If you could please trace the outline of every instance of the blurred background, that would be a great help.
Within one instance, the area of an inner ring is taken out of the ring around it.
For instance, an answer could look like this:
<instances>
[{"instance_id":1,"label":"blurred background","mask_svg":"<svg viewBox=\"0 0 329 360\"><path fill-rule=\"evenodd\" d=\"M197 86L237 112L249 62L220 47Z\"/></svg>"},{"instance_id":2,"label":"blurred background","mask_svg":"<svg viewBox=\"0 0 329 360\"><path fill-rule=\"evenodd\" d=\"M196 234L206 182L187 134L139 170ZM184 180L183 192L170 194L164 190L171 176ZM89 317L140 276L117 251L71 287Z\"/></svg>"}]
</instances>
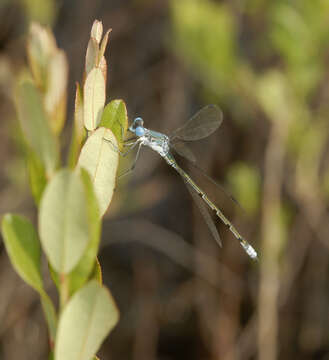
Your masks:
<instances>
[{"instance_id":1,"label":"blurred background","mask_svg":"<svg viewBox=\"0 0 329 360\"><path fill-rule=\"evenodd\" d=\"M105 284L110 288L121 312L121 321L103 345L99 354L101 359L167 360L172 359L259 359L264 360L329 359L329 140L329 2L325 0L157 0L70 0L0 0L0 152L1 212L19 212L36 221L36 212L29 189L12 91L17 74L26 64L26 38L31 21L37 21L53 29L59 47L65 50L69 64L67 120L62 138L63 158L66 158L73 121L75 82L82 80L85 54L92 23L96 19L102 20L105 29L113 28L106 56L109 66L107 101L118 98L126 102L130 122L136 116L143 116L146 127L169 134L207 103L220 105L224 115L223 125L211 137L191 145L200 166L239 201L241 208L199 173L178 158L181 164L259 252L261 260L256 264L249 259L231 233L217 220L224 248L216 244L178 174L150 149L144 149L133 173L119 180L114 198L104 220L100 259ZM0 263L0 359L46 359L48 351L46 328L37 294L16 276L1 243ZM129 167L134 155L121 161L121 171ZM55 293L52 281L47 279L49 293Z\"/></svg>"}]
</instances>

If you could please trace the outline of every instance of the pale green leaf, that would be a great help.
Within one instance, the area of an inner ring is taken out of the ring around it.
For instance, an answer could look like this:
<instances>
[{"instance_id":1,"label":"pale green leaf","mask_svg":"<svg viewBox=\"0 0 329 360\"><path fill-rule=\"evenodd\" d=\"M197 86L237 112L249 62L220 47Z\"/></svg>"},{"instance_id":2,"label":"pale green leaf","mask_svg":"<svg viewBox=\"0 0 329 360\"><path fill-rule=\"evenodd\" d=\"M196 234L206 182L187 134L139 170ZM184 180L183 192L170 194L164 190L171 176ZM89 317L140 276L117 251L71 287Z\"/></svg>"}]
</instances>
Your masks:
<instances>
[{"instance_id":1,"label":"pale green leaf","mask_svg":"<svg viewBox=\"0 0 329 360\"><path fill-rule=\"evenodd\" d=\"M69 273L77 264L81 258L91 238L91 230L88 213L88 199L85 192L83 181L79 173L64 169L58 172L47 186L40 204L39 221L39 231L43 248L51 264L58 273Z\"/></svg>"},{"instance_id":2,"label":"pale green leaf","mask_svg":"<svg viewBox=\"0 0 329 360\"><path fill-rule=\"evenodd\" d=\"M107 128L111 130L115 136L120 146L120 148L128 126L128 119L126 106L123 100L113 100L105 106L102 117L100 125Z\"/></svg>"},{"instance_id":3,"label":"pale green leaf","mask_svg":"<svg viewBox=\"0 0 329 360\"><path fill-rule=\"evenodd\" d=\"M105 102L105 82L104 77L100 68L93 68L87 76L84 86L84 121L85 127L89 130L95 130L100 123Z\"/></svg>"},{"instance_id":4,"label":"pale green leaf","mask_svg":"<svg viewBox=\"0 0 329 360\"><path fill-rule=\"evenodd\" d=\"M85 169L81 169L81 177L84 184L88 205L88 215L90 227L90 239L87 248L82 257L77 265L68 276L69 288L69 294L73 293L83 285L89 278L95 266L98 261L96 257L98 252L101 228L101 219L99 215L99 210L98 201L94 192L94 188L89 175Z\"/></svg>"},{"instance_id":5,"label":"pale green leaf","mask_svg":"<svg viewBox=\"0 0 329 360\"><path fill-rule=\"evenodd\" d=\"M99 68L101 69L104 79L104 80L106 84L107 78L107 64L106 60L104 56L102 56L102 58L100 60L99 64Z\"/></svg>"},{"instance_id":6,"label":"pale green leaf","mask_svg":"<svg viewBox=\"0 0 329 360\"><path fill-rule=\"evenodd\" d=\"M93 182L96 196L99 204L100 214L103 215L107 209L111 200L115 186L115 181L119 158L118 145L115 137L109 129L102 127L96 130L87 140L82 149L78 162L79 166L85 168L89 173Z\"/></svg>"},{"instance_id":7,"label":"pale green leaf","mask_svg":"<svg viewBox=\"0 0 329 360\"><path fill-rule=\"evenodd\" d=\"M112 30L113 29L109 29L104 36L104 37L101 43L98 59L100 60L103 57L107 46L109 34Z\"/></svg>"},{"instance_id":8,"label":"pale green leaf","mask_svg":"<svg viewBox=\"0 0 329 360\"><path fill-rule=\"evenodd\" d=\"M96 43L100 43L102 37L103 31L103 26L101 21L97 20L95 20L92 26L91 33L90 35L92 39L93 37L98 42Z\"/></svg>"},{"instance_id":9,"label":"pale green leaf","mask_svg":"<svg viewBox=\"0 0 329 360\"><path fill-rule=\"evenodd\" d=\"M91 37L89 41L86 53L85 66L85 71L87 75L88 75L91 70L96 66L98 59L99 50L99 46L95 38Z\"/></svg>"},{"instance_id":10,"label":"pale green leaf","mask_svg":"<svg viewBox=\"0 0 329 360\"><path fill-rule=\"evenodd\" d=\"M104 339L117 323L119 318L119 314L116 306L108 290L99 285L97 281L92 280L74 295L64 309L61 316L58 327L55 349L55 360L89 360L95 355Z\"/></svg>"},{"instance_id":11,"label":"pale green leaf","mask_svg":"<svg viewBox=\"0 0 329 360\"><path fill-rule=\"evenodd\" d=\"M41 301L48 325L51 338L54 339L56 331L56 314L53 304L43 288L40 266L40 258L41 254L40 243L33 225L26 218L16 215L8 214L4 216L2 223L2 233L6 249L13 266L22 279L37 291L41 297Z\"/></svg>"},{"instance_id":12,"label":"pale green leaf","mask_svg":"<svg viewBox=\"0 0 329 360\"><path fill-rule=\"evenodd\" d=\"M22 80L17 87L17 106L19 118L24 135L29 145L35 151L36 155L40 158L46 169L47 174L51 175L57 166L58 156L56 142L47 120L40 95L38 91L31 81L27 80Z\"/></svg>"},{"instance_id":13,"label":"pale green leaf","mask_svg":"<svg viewBox=\"0 0 329 360\"><path fill-rule=\"evenodd\" d=\"M98 263L97 256L100 238L101 222L98 207L98 202L95 196L93 186L91 182L90 177L86 170L81 169L81 176L84 183L88 206L88 214L90 230L90 240L86 249L83 255L78 263L71 272L67 275L68 289L69 295L71 295L81 287L82 287L89 278L94 276L92 274L95 270L96 263ZM53 280L59 289L59 275L51 265L50 268L50 272Z\"/></svg>"}]
</instances>

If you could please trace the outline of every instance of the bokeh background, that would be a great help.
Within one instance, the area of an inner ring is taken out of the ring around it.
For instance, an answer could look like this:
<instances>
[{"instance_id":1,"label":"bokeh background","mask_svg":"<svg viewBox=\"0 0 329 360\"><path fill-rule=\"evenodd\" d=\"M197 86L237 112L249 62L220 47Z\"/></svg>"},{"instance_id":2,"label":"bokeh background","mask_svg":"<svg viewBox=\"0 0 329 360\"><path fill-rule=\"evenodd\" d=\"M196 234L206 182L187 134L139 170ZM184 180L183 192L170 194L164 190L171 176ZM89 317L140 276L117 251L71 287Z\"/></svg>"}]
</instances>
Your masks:
<instances>
[{"instance_id":1,"label":"bokeh background","mask_svg":"<svg viewBox=\"0 0 329 360\"><path fill-rule=\"evenodd\" d=\"M103 345L99 354L101 359L167 360L172 359L259 359L264 360L329 359L329 141L329 2L325 0L152 0L61 0L0 0L0 212L19 212L36 221L36 212L29 190L16 113L12 98L12 90L17 74L26 63L26 37L31 21L37 21L52 28L60 48L65 49L70 67L68 92L67 123L62 137L63 157L67 152L72 126L75 82L82 79L85 53L91 26L95 19L103 20L104 28L113 28L106 54L109 65L108 100L120 98L126 102L130 121L136 116L143 116L146 126L158 131L170 133L203 106L210 103L218 104L224 112L224 121L219 131L207 139L191 145L201 167L234 195L241 205L237 206L211 183L186 163L180 162L260 253L260 263L252 263L230 232L217 221L223 244L222 250L216 244L178 175L156 154L144 148L134 172L118 182L115 196L104 220L100 260L105 284L110 288L121 312L120 323ZM14 272L1 243L0 262L0 360L46 359L48 351L47 336L38 297ZM121 162L122 172L133 161L132 157ZM48 280L48 292L55 293L53 284Z\"/></svg>"}]
</instances>

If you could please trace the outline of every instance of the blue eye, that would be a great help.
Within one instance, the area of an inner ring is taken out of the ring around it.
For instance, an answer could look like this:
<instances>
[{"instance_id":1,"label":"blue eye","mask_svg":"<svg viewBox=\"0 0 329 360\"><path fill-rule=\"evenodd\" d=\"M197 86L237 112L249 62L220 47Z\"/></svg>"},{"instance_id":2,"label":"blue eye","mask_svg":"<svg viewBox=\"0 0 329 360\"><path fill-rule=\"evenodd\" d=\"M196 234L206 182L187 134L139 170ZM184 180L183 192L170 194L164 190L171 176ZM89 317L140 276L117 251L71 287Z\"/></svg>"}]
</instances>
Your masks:
<instances>
[{"instance_id":1,"label":"blue eye","mask_svg":"<svg viewBox=\"0 0 329 360\"><path fill-rule=\"evenodd\" d=\"M139 126L137 128L136 126L135 132L136 136L140 137L144 135L145 133L145 129L143 127Z\"/></svg>"}]
</instances>

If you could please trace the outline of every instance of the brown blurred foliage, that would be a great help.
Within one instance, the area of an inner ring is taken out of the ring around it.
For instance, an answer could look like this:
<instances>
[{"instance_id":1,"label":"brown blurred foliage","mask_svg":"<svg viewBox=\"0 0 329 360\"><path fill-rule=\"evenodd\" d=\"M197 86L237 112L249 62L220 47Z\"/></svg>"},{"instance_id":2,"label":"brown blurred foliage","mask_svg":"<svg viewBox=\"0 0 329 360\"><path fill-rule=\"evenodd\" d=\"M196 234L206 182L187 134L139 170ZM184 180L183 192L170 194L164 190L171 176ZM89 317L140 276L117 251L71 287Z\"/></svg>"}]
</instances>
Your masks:
<instances>
[{"instance_id":1,"label":"brown blurred foliage","mask_svg":"<svg viewBox=\"0 0 329 360\"><path fill-rule=\"evenodd\" d=\"M169 133L205 104L216 103L224 110L224 124L214 136L193 146L201 166L209 174L229 188L245 210L241 211L201 176L191 170L193 176L259 251L260 263L252 264L229 232L218 223L224 246L218 248L184 188L182 181L156 154L144 149L133 174L119 181L116 193L105 220L100 258L104 281L110 288L121 312L120 323L103 346L99 356L103 359L276 359L329 359L329 213L328 79L329 7L327 0L275 1L253 0L237 1L185 0L161 1L135 0L59 1L1 0L0 5L0 148L1 214L8 211L23 213L35 220L35 209L28 189L20 133L11 95L17 73L26 62L25 40L30 21L35 20L51 26L60 48L65 50L69 61L68 118L63 137L63 153L67 152L73 119L74 83L82 78L85 53L91 25L95 18L102 20L105 27L113 29L106 55L109 66L107 100L120 98L126 101L130 120L141 115L147 127ZM48 353L47 336L37 295L15 275L2 245L0 265L0 359L45 359ZM122 171L132 162L133 157L122 160ZM50 291L54 286L49 278L47 285Z\"/></svg>"}]
</instances>

